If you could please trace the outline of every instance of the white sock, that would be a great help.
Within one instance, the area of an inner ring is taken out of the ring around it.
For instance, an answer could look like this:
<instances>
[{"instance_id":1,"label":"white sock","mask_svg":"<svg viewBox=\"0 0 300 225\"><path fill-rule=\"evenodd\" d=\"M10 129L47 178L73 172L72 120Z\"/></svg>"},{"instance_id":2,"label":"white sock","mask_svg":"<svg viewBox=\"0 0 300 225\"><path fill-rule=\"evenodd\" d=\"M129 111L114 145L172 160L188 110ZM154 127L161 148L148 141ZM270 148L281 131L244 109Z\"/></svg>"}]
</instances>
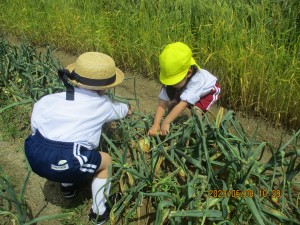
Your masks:
<instances>
[{"instance_id":1,"label":"white sock","mask_svg":"<svg viewBox=\"0 0 300 225\"><path fill-rule=\"evenodd\" d=\"M110 185L112 183L109 183L106 187L102 188L107 181L107 179L94 178L92 182L92 195L93 199L92 208L93 212L99 214L97 215L102 215L105 211L106 209L105 204L106 200L104 194L104 189L106 189L106 193L107 197L109 195Z\"/></svg>"}]
</instances>

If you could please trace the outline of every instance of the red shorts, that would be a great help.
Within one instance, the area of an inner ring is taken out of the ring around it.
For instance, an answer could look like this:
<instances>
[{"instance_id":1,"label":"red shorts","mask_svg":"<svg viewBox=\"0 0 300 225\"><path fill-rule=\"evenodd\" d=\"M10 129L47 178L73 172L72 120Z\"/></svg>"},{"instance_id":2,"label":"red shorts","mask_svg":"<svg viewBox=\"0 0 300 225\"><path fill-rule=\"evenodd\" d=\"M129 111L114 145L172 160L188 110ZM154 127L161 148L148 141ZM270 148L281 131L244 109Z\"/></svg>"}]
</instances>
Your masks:
<instances>
[{"instance_id":1,"label":"red shorts","mask_svg":"<svg viewBox=\"0 0 300 225\"><path fill-rule=\"evenodd\" d=\"M220 98L220 95L221 89L218 83L217 82L211 92L206 95L202 97L201 97L199 101L195 103L195 106L199 108L204 112L207 112L212 105Z\"/></svg>"}]
</instances>

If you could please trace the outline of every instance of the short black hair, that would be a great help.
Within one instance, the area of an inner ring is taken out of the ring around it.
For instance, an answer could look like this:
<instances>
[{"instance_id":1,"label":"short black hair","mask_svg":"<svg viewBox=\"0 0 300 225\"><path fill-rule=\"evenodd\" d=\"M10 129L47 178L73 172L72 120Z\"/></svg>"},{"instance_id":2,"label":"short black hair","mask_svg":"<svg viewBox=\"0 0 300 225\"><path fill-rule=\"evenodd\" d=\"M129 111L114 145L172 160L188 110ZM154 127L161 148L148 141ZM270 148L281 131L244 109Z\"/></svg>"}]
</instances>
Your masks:
<instances>
[{"instance_id":1,"label":"short black hair","mask_svg":"<svg viewBox=\"0 0 300 225\"><path fill-rule=\"evenodd\" d=\"M192 64L190 68L192 69L192 76L196 74L198 70L198 66L194 64L193 66Z\"/></svg>"}]
</instances>

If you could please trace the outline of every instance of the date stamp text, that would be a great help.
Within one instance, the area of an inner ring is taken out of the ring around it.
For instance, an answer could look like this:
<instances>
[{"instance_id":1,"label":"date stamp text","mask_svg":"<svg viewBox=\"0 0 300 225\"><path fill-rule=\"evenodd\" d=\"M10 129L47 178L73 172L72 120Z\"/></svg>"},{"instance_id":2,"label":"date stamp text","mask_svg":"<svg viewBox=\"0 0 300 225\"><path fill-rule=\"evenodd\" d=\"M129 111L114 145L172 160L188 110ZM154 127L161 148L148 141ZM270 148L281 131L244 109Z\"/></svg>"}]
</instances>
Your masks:
<instances>
[{"instance_id":1,"label":"date stamp text","mask_svg":"<svg viewBox=\"0 0 300 225\"><path fill-rule=\"evenodd\" d=\"M233 190L235 189L227 190L216 189L212 190L208 190L209 198L224 198L228 197L239 198L253 198L255 193L254 192L252 189L240 190ZM258 194L259 197L264 198L268 197L275 198L280 198L281 196L281 190L277 189L272 190L270 191L266 189L259 189L257 194Z\"/></svg>"}]
</instances>

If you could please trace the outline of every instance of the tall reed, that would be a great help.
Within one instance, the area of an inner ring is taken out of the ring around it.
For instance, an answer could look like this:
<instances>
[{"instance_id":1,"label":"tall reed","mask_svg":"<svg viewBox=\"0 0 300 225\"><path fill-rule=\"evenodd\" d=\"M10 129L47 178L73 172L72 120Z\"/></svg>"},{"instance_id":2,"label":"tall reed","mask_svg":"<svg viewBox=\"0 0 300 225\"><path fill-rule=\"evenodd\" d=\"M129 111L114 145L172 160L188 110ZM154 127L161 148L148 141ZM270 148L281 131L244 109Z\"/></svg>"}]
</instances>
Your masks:
<instances>
[{"instance_id":1,"label":"tall reed","mask_svg":"<svg viewBox=\"0 0 300 225\"><path fill-rule=\"evenodd\" d=\"M223 92L222 104L229 108L240 109L270 118L274 123L281 122L291 128L297 129L300 124L299 111L300 49L299 35L300 31L299 0L282 1L266 0L262 1L252 0L240 2L230 0L226 1L216 0L212 1L206 0L201 1L193 0L142 1L125 0L121 2L109 1L96 1L83 3L75 0L65 1L41 1L25 0L21 2L9 1L1 1L2 13L0 17L3 33L24 37L34 43L49 43L58 48L75 53L93 50L106 52L114 57L121 68L133 71L145 76L158 79L158 56L164 45L176 41L184 41L193 48L197 60L202 67L210 70L219 77Z\"/></svg>"}]
</instances>

